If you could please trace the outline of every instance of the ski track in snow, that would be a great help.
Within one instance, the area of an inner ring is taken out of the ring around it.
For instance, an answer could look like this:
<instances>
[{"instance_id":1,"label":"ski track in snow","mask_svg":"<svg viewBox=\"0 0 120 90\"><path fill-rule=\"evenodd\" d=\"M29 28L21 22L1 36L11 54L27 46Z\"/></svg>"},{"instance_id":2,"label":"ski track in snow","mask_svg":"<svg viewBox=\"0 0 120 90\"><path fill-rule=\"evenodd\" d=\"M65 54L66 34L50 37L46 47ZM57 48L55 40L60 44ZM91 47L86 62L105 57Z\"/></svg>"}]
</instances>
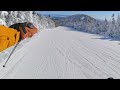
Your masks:
<instances>
[{"instance_id":1,"label":"ski track in snow","mask_svg":"<svg viewBox=\"0 0 120 90\"><path fill-rule=\"evenodd\" d=\"M36 37L36 39L34 39L29 43L26 45L27 47L20 50L10 61L6 69L4 69L0 67L0 78L7 79L9 78L14 79L27 79L31 78L36 79L87 79L107 79L108 77L119 78L120 78L120 49L119 41L111 41L108 39L98 39L103 37L98 35L85 33L83 32L75 31L71 28L63 27L59 27L53 29L49 29L41 31ZM1 73L5 72L4 73L4 74ZM13 61L11 60L14 59Z\"/></svg>"}]
</instances>

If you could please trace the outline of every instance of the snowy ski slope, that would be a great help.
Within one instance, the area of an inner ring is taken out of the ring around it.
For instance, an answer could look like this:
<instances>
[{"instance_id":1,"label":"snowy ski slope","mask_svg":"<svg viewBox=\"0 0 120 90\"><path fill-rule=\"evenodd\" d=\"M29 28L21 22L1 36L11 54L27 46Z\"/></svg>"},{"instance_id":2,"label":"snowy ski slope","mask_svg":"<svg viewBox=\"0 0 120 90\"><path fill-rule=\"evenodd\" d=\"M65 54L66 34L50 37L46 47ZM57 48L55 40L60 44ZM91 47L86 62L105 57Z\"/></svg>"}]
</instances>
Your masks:
<instances>
[{"instance_id":1,"label":"snowy ski slope","mask_svg":"<svg viewBox=\"0 0 120 90\"><path fill-rule=\"evenodd\" d=\"M71 28L63 27L60 27L62 26L52 29L43 30L38 34L28 43L22 48L14 53L14 54L7 65L6 68L2 68L2 64L0 62L0 78L5 79L10 79L8 78L15 79L107 79L108 77L119 78L120 78L120 42L118 41L113 41L110 39L105 39L98 35L85 33L83 32L76 31Z\"/></svg>"}]
</instances>

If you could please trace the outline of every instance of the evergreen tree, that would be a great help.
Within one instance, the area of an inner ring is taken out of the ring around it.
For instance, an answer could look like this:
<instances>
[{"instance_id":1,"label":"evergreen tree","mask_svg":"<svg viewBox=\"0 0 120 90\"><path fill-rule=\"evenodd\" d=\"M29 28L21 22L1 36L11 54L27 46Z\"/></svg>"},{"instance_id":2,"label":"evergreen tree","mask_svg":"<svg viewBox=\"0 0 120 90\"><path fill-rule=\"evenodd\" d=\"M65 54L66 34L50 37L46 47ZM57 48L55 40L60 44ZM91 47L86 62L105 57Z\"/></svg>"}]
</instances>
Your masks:
<instances>
[{"instance_id":1,"label":"evergreen tree","mask_svg":"<svg viewBox=\"0 0 120 90\"><path fill-rule=\"evenodd\" d=\"M105 32L107 32L109 25L109 24L106 18L105 19L103 27L103 31L105 35Z\"/></svg>"},{"instance_id":2,"label":"evergreen tree","mask_svg":"<svg viewBox=\"0 0 120 90\"><path fill-rule=\"evenodd\" d=\"M114 32L114 37L119 38L120 40L120 17L118 13L118 15L116 25L116 30Z\"/></svg>"},{"instance_id":3,"label":"evergreen tree","mask_svg":"<svg viewBox=\"0 0 120 90\"><path fill-rule=\"evenodd\" d=\"M114 13L112 16L112 20L109 27L108 32L108 34L110 37L114 37L114 33L116 28L115 18L114 17Z\"/></svg>"}]
</instances>

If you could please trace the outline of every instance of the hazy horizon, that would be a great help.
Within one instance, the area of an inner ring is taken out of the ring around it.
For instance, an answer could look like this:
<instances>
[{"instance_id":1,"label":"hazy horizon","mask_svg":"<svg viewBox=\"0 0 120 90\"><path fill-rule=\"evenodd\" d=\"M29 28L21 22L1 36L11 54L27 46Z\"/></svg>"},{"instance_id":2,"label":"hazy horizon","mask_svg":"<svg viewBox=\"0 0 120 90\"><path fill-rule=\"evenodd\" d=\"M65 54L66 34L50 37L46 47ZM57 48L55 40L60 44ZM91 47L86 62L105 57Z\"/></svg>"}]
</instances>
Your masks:
<instances>
[{"instance_id":1,"label":"hazy horizon","mask_svg":"<svg viewBox=\"0 0 120 90\"><path fill-rule=\"evenodd\" d=\"M38 13L43 14L52 14L65 15L70 15L81 14L85 14L91 16L95 18L104 20L106 17L107 20L111 20L111 17L113 13L115 16L115 20L117 17L119 13L120 15L120 11L37 11Z\"/></svg>"}]
</instances>

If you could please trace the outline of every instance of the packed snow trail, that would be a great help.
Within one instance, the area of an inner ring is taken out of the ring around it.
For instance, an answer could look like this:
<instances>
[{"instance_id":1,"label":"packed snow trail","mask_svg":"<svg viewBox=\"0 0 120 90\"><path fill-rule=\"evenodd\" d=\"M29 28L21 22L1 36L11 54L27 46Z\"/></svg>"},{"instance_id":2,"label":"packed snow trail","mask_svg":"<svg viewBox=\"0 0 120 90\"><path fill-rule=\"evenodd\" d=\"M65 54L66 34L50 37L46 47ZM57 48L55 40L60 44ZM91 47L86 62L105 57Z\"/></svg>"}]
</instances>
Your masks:
<instances>
[{"instance_id":1,"label":"packed snow trail","mask_svg":"<svg viewBox=\"0 0 120 90\"><path fill-rule=\"evenodd\" d=\"M1 77L1 78L6 79L6 78L17 79L107 79L108 77L119 78L120 78L120 48L119 41L113 41L109 39L105 39L98 35L85 33L83 32L73 30L75 29L64 27L57 27L59 28L44 30L39 33L39 37L35 40L33 40L30 44L26 45L28 46L27 51L24 55L7 73L2 76ZM13 59L17 59L17 55L13 58ZM24 48L23 51L18 54L18 55L24 52ZM10 63L6 66L9 67ZM12 64L12 60L11 59L11 62ZM1 70L0 73L2 73Z\"/></svg>"}]
</instances>

